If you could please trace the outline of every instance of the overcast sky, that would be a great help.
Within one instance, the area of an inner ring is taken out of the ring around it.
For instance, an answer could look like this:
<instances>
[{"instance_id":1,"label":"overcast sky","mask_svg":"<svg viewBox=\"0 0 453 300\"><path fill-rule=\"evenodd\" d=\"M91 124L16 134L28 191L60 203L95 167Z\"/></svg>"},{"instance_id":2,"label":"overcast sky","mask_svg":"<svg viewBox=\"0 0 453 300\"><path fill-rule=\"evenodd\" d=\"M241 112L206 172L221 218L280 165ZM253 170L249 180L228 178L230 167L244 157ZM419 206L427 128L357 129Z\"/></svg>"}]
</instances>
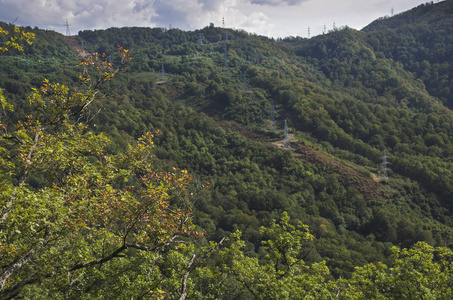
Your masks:
<instances>
[{"instance_id":1,"label":"overcast sky","mask_svg":"<svg viewBox=\"0 0 453 300\"><path fill-rule=\"evenodd\" d=\"M391 15L392 9L394 14L400 13L426 2L426 0L278 0L0 0L0 21L10 23L16 20L15 24L54 30L66 34L65 24L67 19L71 34L77 34L79 30L131 26L178 28L185 30L194 30L208 26L211 22L220 27L224 25L228 28L243 29L249 32L272 37L301 36L306 38L310 27L310 36L321 34L325 26L327 30L331 30L335 23L335 27L348 26L359 30L377 18Z\"/></svg>"}]
</instances>

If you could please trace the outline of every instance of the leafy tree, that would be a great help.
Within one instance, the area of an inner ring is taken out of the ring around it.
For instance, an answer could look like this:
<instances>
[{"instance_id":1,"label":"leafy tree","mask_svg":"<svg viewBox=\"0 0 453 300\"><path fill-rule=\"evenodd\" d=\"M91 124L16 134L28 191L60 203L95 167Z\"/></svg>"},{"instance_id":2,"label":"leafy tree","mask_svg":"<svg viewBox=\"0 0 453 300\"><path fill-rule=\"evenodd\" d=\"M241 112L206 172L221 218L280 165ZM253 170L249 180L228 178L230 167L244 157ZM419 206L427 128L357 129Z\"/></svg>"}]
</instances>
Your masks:
<instances>
[{"instance_id":1,"label":"leafy tree","mask_svg":"<svg viewBox=\"0 0 453 300\"><path fill-rule=\"evenodd\" d=\"M0 47L0 53L4 53L10 50L15 49L21 51L23 51L23 47L22 47L21 43L24 42L30 45L33 43L33 40L35 36L34 33L23 31L18 27L14 25L13 29L14 33L10 36L9 40L6 41L4 45ZM0 37L3 35L7 36L9 33L8 31L4 29L0 26Z\"/></svg>"},{"instance_id":2,"label":"leafy tree","mask_svg":"<svg viewBox=\"0 0 453 300\"><path fill-rule=\"evenodd\" d=\"M87 124L93 118L90 106L95 99L101 84L113 78L120 69L115 69L98 54L82 60L80 77L86 88L72 91L66 85L44 81L41 89L34 89L28 100L34 108L32 113L23 117L17 124L7 124L7 112L14 108L2 96L2 105L0 179L1 190L0 247L1 264L0 275L0 294L2 298L12 298L24 291L29 291L44 298L79 297L86 298L103 290L108 295L107 289L114 286L119 287L128 295L158 295L162 293L152 281L159 282L159 272L152 267L152 262L162 256L157 253L172 244L186 243L182 236L198 236L190 219L192 205L184 193L192 177L183 170L161 171L153 168L153 134L147 133L119 154L110 154L105 150L111 141L103 134L94 134ZM123 62L129 60L128 51L119 47L119 53ZM147 265L149 269L138 268L136 272L126 272L142 264Z\"/></svg>"},{"instance_id":3,"label":"leafy tree","mask_svg":"<svg viewBox=\"0 0 453 300\"><path fill-rule=\"evenodd\" d=\"M269 228L262 227L261 231L267 239L263 242L263 250L267 252L266 256L261 261L257 258L247 256L242 249L246 244L240 239L241 233L236 231L231 237L232 243L230 247L220 251L225 261L225 270L239 282L243 289L247 290L255 299L329 299L333 297L332 284L327 283L326 276L330 273L324 262L307 265L304 261L304 254L302 250L307 249L307 245L315 238L308 231L308 227L300 223L296 226L289 223L289 217L285 211L282 215L279 223L273 221Z\"/></svg>"},{"instance_id":4,"label":"leafy tree","mask_svg":"<svg viewBox=\"0 0 453 300\"><path fill-rule=\"evenodd\" d=\"M390 263L386 265L382 263L372 264L357 268L350 280L339 281L344 288L340 294L342 299L451 299L453 292L451 285L453 270L452 260L453 256L451 249L441 247L435 248L423 242L420 242L410 249L401 249L395 246L391 250L392 254Z\"/></svg>"}]
</instances>

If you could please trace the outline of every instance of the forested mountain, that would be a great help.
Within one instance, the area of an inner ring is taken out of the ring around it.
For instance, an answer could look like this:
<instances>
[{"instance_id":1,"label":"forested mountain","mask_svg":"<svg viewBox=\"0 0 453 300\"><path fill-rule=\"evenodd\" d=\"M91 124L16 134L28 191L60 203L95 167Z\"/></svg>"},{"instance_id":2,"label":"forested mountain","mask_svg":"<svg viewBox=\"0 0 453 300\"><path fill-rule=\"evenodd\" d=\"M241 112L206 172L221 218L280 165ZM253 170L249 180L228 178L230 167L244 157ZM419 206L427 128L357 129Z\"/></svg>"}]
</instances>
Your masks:
<instances>
[{"instance_id":1,"label":"forested mountain","mask_svg":"<svg viewBox=\"0 0 453 300\"><path fill-rule=\"evenodd\" d=\"M241 31L210 26L192 32L159 28L118 28L79 32L77 36L66 37L51 31L28 28L21 29L36 35L33 45L24 44L21 52L11 50L0 55L0 86L3 90L2 111L2 207L8 206L14 186L27 187L27 193L43 194L55 187L87 177L86 188L96 191L88 195L71 194L75 198L104 199L114 207L123 207L120 200L114 203L112 188L118 189L118 200L143 193L127 186L142 183L143 173L150 167L133 162L142 159L145 132L153 132L152 164L170 184L178 185L186 175L173 175L173 170L186 169L194 179L187 185L188 195L158 190L158 198L170 196L169 207L190 203L191 227L185 214L170 214L157 208L155 224L165 227L165 233L155 230L156 250L170 245L171 234L186 234L184 245L193 242L191 246L142 255L137 241L145 241L146 219L120 218L121 212L112 210L119 217L110 223L104 220L91 228L82 218L64 230L83 224L92 229L81 232L88 240L51 248L53 254L75 247L98 247L53 261L56 268L33 271L33 267L18 269L4 294L34 299L53 297L82 298L146 297L247 299L251 297L269 299L315 297L335 298L342 294L347 299L384 297L399 299L410 289L396 284L420 277L440 280L429 288L434 298L447 299L453 294L434 272L451 273L451 254L448 249L453 247L453 97L453 39L453 0L426 4L392 17L377 20L360 31L345 27L308 39L293 37L275 40ZM80 149L68 141L68 156L81 157L73 162L58 148L47 149L39 157L43 162L54 154L69 164L63 168L56 159L44 167L28 167L26 157L35 147L31 138L29 152L19 156L26 142L15 144L14 131L21 132L36 122L47 123L51 135L66 130L71 133L58 136L64 141L78 131L48 112L49 108L61 113L65 119L86 124ZM2 233L3 275L34 248L23 241L13 244L20 231L35 232L25 224L23 228L11 224L28 221L18 210L17 217L1 219L12 227L11 233ZM57 82L82 91L86 82L103 76L115 79L88 88L98 100L74 96L67 102L60 100L68 94L48 82ZM105 259L110 252L118 254L129 247L136 250L124 254L130 258L125 265ZM381 286L367 289L366 276L386 273ZM424 270L411 260L421 256L434 265ZM283 147L284 124L288 125L290 147ZM73 280L65 283L60 271L75 272ZM79 69L91 64L96 67L90 77ZM130 231L141 238L132 244L125 243ZM43 232L43 238L29 243L34 245L51 244ZM45 264L51 255L44 252L35 265ZM220 242L225 237L229 237L228 245L209 246L209 242ZM95 237L112 238L112 244L97 243ZM427 242L407 251L392 247L411 247L419 241ZM95 53L105 53L99 64L91 57ZM186 227L173 231L177 217ZM123 246L114 251L113 242L123 239ZM42 99L52 96L58 98L46 106ZM0 24L3 29L14 32L14 25ZM400 277L400 269L418 271ZM10 36L2 35L0 45L5 45ZM82 173L73 178L69 174L75 169ZM114 230L128 232L114 237ZM104 67L115 72L97 72ZM17 164L18 173L14 174L12 165ZM385 289L393 279L394 288ZM421 288L412 295L423 295ZM119 282L112 278L124 274ZM9 111L6 101L15 107ZM122 66L129 54L132 59ZM273 290L273 283L283 288ZM65 195L61 189L54 195ZM104 135L113 141L107 144ZM55 291L45 285L55 285ZM184 294L186 285L192 288Z\"/></svg>"}]
</instances>

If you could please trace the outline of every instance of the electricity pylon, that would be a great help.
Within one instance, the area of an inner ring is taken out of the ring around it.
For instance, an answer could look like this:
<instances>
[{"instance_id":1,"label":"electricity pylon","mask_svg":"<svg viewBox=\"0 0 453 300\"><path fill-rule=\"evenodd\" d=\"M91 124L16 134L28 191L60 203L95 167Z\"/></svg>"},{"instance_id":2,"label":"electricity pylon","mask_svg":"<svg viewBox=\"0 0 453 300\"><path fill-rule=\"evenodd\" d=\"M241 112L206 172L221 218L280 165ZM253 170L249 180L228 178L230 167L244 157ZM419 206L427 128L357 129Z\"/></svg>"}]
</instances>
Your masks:
<instances>
[{"instance_id":1,"label":"electricity pylon","mask_svg":"<svg viewBox=\"0 0 453 300\"><path fill-rule=\"evenodd\" d=\"M67 18L65 22L66 32L66 36L70 36L71 35L70 32L69 24Z\"/></svg>"},{"instance_id":2,"label":"electricity pylon","mask_svg":"<svg viewBox=\"0 0 453 300\"><path fill-rule=\"evenodd\" d=\"M164 64L162 64L161 73L162 78L162 82L165 82L166 80L166 75L164 67Z\"/></svg>"},{"instance_id":3,"label":"electricity pylon","mask_svg":"<svg viewBox=\"0 0 453 300\"><path fill-rule=\"evenodd\" d=\"M284 148L291 148L290 142L289 139L289 130L287 125L287 121L285 118L284 125L284 135L283 144Z\"/></svg>"},{"instance_id":4,"label":"electricity pylon","mask_svg":"<svg viewBox=\"0 0 453 300\"><path fill-rule=\"evenodd\" d=\"M390 157L386 155L386 151L384 149L383 156L381 158L381 162L380 164L381 168L381 172L382 176L384 179L388 179L388 169L387 165L390 164L387 160Z\"/></svg>"}]
</instances>

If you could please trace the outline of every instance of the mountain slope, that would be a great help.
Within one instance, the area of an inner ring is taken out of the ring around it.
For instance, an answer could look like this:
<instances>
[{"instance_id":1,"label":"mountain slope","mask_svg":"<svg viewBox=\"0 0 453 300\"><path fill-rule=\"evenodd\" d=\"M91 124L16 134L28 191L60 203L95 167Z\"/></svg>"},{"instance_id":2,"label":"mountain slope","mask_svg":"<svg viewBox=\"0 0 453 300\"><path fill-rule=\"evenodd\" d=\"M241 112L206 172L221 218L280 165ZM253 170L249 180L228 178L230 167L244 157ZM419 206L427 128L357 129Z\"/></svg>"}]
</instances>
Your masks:
<instances>
[{"instance_id":1,"label":"mountain slope","mask_svg":"<svg viewBox=\"0 0 453 300\"><path fill-rule=\"evenodd\" d=\"M325 259L334 276L348 276L356 265L382 260L390 244L409 246L420 239L439 245L451 245L453 178L453 115L429 89L423 78L417 78L403 61L399 63L390 53L412 37L397 33L398 39L383 42L388 30L400 30L401 26L390 29L373 25L375 29L360 31L346 28L310 39L286 39L278 41L234 30L209 27L193 32L155 28L115 28L98 31L83 31L76 37L80 44L51 32L38 31L44 40L52 41L27 48L23 56L1 56L0 84L18 108L13 117L18 118L27 110L24 99L29 86L37 86L44 77L76 85L77 73L75 48L83 47L89 52L105 52L115 66L120 62L114 56L118 44L130 49L133 59L129 67L101 90L101 101L93 105L94 119L92 130L105 132L117 142L109 151L121 153L127 143L147 131L160 130L163 134L155 138L157 165L162 168L181 167L189 169L199 182L210 181L212 188L195 192L197 199L194 215L198 225L208 230L208 239L217 240L236 229L242 229L247 240L246 251L262 257L260 226L266 225L283 211L288 211L292 218L307 223L316 235L318 246L306 259L310 261ZM294 137L292 143L294 151L273 147L272 143L280 141L285 119ZM390 180L381 180L379 163L385 149L390 157ZM270 112L272 103L276 108L277 131L270 130ZM432 31L445 32L450 16ZM43 178L34 178L28 184L38 186ZM203 45L196 43L200 32L203 37ZM28 76L37 76L30 82L22 80ZM445 39L445 47L452 47L450 41ZM38 68L45 60L47 68ZM226 31L229 39L224 41Z\"/></svg>"},{"instance_id":2,"label":"mountain slope","mask_svg":"<svg viewBox=\"0 0 453 300\"><path fill-rule=\"evenodd\" d=\"M449 107L453 108L453 80L452 66L453 62L453 35L450 29L453 25L453 1L447 0L435 4L431 3L423 4L411 10L386 19L377 20L363 29L368 35L368 41L375 51L383 54L387 57L402 63L407 70L414 73L416 77L423 81L430 94L439 98Z\"/></svg>"}]
</instances>

